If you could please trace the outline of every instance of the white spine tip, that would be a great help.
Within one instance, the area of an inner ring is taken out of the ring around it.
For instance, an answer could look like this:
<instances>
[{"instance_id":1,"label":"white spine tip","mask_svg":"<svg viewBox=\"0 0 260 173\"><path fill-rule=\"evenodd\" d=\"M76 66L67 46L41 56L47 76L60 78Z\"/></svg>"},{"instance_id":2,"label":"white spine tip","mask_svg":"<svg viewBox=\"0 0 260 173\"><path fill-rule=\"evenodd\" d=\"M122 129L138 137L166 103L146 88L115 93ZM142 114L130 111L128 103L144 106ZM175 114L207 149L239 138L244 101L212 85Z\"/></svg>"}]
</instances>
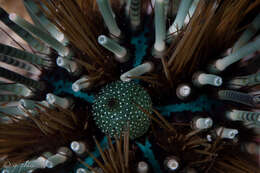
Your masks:
<instances>
[{"instance_id":1,"label":"white spine tip","mask_svg":"<svg viewBox=\"0 0 260 173\"><path fill-rule=\"evenodd\" d=\"M107 37L103 35L100 35L98 38L98 42L102 45L107 43Z\"/></svg>"},{"instance_id":2,"label":"white spine tip","mask_svg":"<svg viewBox=\"0 0 260 173\"><path fill-rule=\"evenodd\" d=\"M222 78L220 77L216 77L214 80L215 87L216 86L221 86L223 82Z\"/></svg>"},{"instance_id":3,"label":"white spine tip","mask_svg":"<svg viewBox=\"0 0 260 173\"><path fill-rule=\"evenodd\" d=\"M21 108L24 108L28 110L34 109L35 105L35 102L32 100L22 99L20 100L19 101L19 105L17 105Z\"/></svg>"},{"instance_id":4,"label":"white spine tip","mask_svg":"<svg viewBox=\"0 0 260 173\"><path fill-rule=\"evenodd\" d=\"M131 78L129 77L132 77L127 75L127 74L123 74L120 76L120 80L124 82L130 82L131 80Z\"/></svg>"},{"instance_id":5,"label":"white spine tip","mask_svg":"<svg viewBox=\"0 0 260 173\"><path fill-rule=\"evenodd\" d=\"M165 42L160 42L162 43L158 43L154 44L154 49L159 52L163 52L164 51L166 46L165 47Z\"/></svg>"},{"instance_id":6,"label":"white spine tip","mask_svg":"<svg viewBox=\"0 0 260 173\"><path fill-rule=\"evenodd\" d=\"M11 172L5 169L4 169L0 172L3 173L9 173Z\"/></svg>"},{"instance_id":7,"label":"white spine tip","mask_svg":"<svg viewBox=\"0 0 260 173\"><path fill-rule=\"evenodd\" d=\"M216 86L218 87L222 85L222 81L223 82L221 77L213 74L199 73L195 73L194 76L193 83L197 86L209 85Z\"/></svg>"},{"instance_id":8,"label":"white spine tip","mask_svg":"<svg viewBox=\"0 0 260 173\"><path fill-rule=\"evenodd\" d=\"M49 168L53 168L54 166L54 165L51 161L47 160L45 162L45 167Z\"/></svg>"},{"instance_id":9,"label":"white spine tip","mask_svg":"<svg viewBox=\"0 0 260 173\"><path fill-rule=\"evenodd\" d=\"M181 100L185 100L189 98L190 98L190 97L192 94L192 90L190 86L191 85L185 84L180 84L176 89L176 93L177 97Z\"/></svg>"},{"instance_id":10,"label":"white spine tip","mask_svg":"<svg viewBox=\"0 0 260 173\"><path fill-rule=\"evenodd\" d=\"M72 89L74 92L78 92L83 89L87 89L91 86L91 82L89 82L89 80L88 76L84 76L82 77L76 81L72 84Z\"/></svg>"},{"instance_id":11,"label":"white spine tip","mask_svg":"<svg viewBox=\"0 0 260 173\"><path fill-rule=\"evenodd\" d=\"M206 129L211 128L213 124L213 120L210 118L199 118L195 121L195 125L196 129Z\"/></svg>"},{"instance_id":12,"label":"white spine tip","mask_svg":"<svg viewBox=\"0 0 260 173\"><path fill-rule=\"evenodd\" d=\"M72 86L72 90L75 92L79 92L80 90L79 84L75 83L73 83Z\"/></svg>"},{"instance_id":13,"label":"white spine tip","mask_svg":"<svg viewBox=\"0 0 260 173\"><path fill-rule=\"evenodd\" d=\"M77 63L72 60L68 60L68 59L62 57L58 57L56 60L56 62L58 66L66 69L69 73L78 74L80 71L80 67Z\"/></svg>"},{"instance_id":14,"label":"white spine tip","mask_svg":"<svg viewBox=\"0 0 260 173\"><path fill-rule=\"evenodd\" d=\"M49 104L53 105L54 104L59 105L61 107L65 109L69 108L71 105L71 101L70 103L69 99L56 96L56 95L49 93L46 95L46 100Z\"/></svg>"},{"instance_id":15,"label":"white spine tip","mask_svg":"<svg viewBox=\"0 0 260 173\"><path fill-rule=\"evenodd\" d=\"M191 93L191 88L189 86L185 85L179 88L179 94L184 97L186 97L190 95Z\"/></svg>"},{"instance_id":16,"label":"white spine tip","mask_svg":"<svg viewBox=\"0 0 260 173\"><path fill-rule=\"evenodd\" d=\"M143 161L142 161L138 163L138 168L137 169L138 173L147 173L149 168L147 163Z\"/></svg>"},{"instance_id":17,"label":"white spine tip","mask_svg":"<svg viewBox=\"0 0 260 173\"><path fill-rule=\"evenodd\" d=\"M47 102L50 104L54 104L56 100L54 95L52 94L47 94L46 97Z\"/></svg>"},{"instance_id":18,"label":"white spine tip","mask_svg":"<svg viewBox=\"0 0 260 173\"><path fill-rule=\"evenodd\" d=\"M59 33L56 38L58 41L62 42L64 39L65 37L63 33ZM69 49L68 47L67 49ZM67 54L68 52L66 52ZM68 51L70 51L68 50ZM67 51L67 50L66 50Z\"/></svg>"},{"instance_id":19,"label":"white spine tip","mask_svg":"<svg viewBox=\"0 0 260 173\"><path fill-rule=\"evenodd\" d=\"M101 35L98 37L98 41L100 45L101 45L108 50L112 52L116 56L116 60L122 63L127 61L128 60L127 51L124 47L120 45L116 42L113 40L109 38L104 35Z\"/></svg>"},{"instance_id":20,"label":"white spine tip","mask_svg":"<svg viewBox=\"0 0 260 173\"><path fill-rule=\"evenodd\" d=\"M87 171L83 168L78 168L76 171L76 173L87 173Z\"/></svg>"},{"instance_id":21,"label":"white spine tip","mask_svg":"<svg viewBox=\"0 0 260 173\"><path fill-rule=\"evenodd\" d=\"M167 165L168 169L173 170L177 170L179 166L179 163L174 159L170 159L169 161L168 159Z\"/></svg>"},{"instance_id":22,"label":"white spine tip","mask_svg":"<svg viewBox=\"0 0 260 173\"><path fill-rule=\"evenodd\" d=\"M70 146L70 147L75 153L80 154L82 154L87 151L85 143L76 141L73 141Z\"/></svg>"},{"instance_id":23,"label":"white spine tip","mask_svg":"<svg viewBox=\"0 0 260 173\"><path fill-rule=\"evenodd\" d=\"M17 19L17 14L13 13L10 13L9 15L9 19L13 21Z\"/></svg>"},{"instance_id":24,"label":"white spine tip","mask_svg":"<svg viewBox=\"0 0 260 173\"><path fill-rule=\"evenodd\" d=\"M60 54L64 56L70 56L71 52L71 50L67 47L64 48L64 49Z\"/></svg>"},{"instance_id":25,"label":"white spine tip","mask_svg":"<svg viewBox=\"0 0 260 173\"><path fill-rule=\"evenodd\" d=\"M65 63L62 57L58 57L56 61L57 65L62 67L63 65L64 67Z\"/></svg>"},{"instance_id":26,"label":"white spine tip","mask_svg":"<svg viewBox=\"0 0 260 173\"><path fill-rule=\"evenodd\" d=\"M80 149L80 145L79 142L75 141L71 143L71 149L74 151L78 151Z\"/></svg>"},{"instance_id":27,"label":"white spine tip","mask_svg":"<svg viewBox=\"0 0 260 173\"><path fill-rule=\"evenodd\" d=\"M237 134L239 133L238 130L234 129L222 128L218 128L217 131L216 130L218 136L220 136L221 134L221 138L234 139ZM221 133L222 131L222 134Z\"/></svg>"},{"instance_id":28,"label":"white spine tip","mask_svg":"<svg viewBox=\"0 0 260 173\"><path fill-rule=\"evenodd\" d=\"M19 102L20 105L24 107L28 107L28 105L24 99L21 99Z\"/></svg>"},{"instance_id":29,"label":"white spine tip","mask_svg":"<svg viewBox=\"0 0 260 173\"><path fill-rule=\"evenodd\" d=\"M212 127L213 123L213 120L210 118L205 118L205 122L204 123L206 128L208 128Z\"/></svg>"}]
</instances>

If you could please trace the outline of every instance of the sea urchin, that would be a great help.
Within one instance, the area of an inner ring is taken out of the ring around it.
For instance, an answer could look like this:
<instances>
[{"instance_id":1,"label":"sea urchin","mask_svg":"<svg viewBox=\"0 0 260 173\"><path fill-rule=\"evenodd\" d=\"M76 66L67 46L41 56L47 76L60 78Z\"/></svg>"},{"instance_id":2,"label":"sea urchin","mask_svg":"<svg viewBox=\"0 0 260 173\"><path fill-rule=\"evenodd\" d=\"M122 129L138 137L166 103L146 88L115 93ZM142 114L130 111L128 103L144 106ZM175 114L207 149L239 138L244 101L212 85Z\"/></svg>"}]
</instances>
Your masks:
<instances>
[{"instance_id":1,"label":"sea urchin","mask_svg":"<svg viewBox=\"0 0 260 173\"><path fill-rule=\"evenodd\" d=\"M133 139L141 136L146 133L149 127L150 122L149 117L135 105L139 105L146 110L150 112L152 111L152 104L151 99L148 93L140 86L134 82L124 82L119 81L106 85L100 92L93 106L93 112L94 118L98 127L105 133L111 136L119 136L129 121L130 134L130 138Z\"/></svg>"}]
</instances>

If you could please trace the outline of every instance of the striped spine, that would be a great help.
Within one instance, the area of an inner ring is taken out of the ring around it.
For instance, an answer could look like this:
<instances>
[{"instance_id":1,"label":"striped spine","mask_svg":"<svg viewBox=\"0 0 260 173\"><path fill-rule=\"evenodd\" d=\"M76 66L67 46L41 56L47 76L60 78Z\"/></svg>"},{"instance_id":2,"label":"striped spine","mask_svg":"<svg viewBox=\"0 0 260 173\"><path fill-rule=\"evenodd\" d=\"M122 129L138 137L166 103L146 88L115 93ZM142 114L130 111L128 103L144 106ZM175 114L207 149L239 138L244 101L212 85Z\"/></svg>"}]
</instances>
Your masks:
<instances>
[{"instance_id":1,"label":"striped spine","mask_svg":"<svg viewBox=\"0 0 260 173\"><path fill-rule=\"evenodd\" d=\"M255 73L247 76L242 76L236 77L227 82L227 86L232 89L239 89L243 87L247 87L247 86L249 87L260 84L260 72L257 72L259 73Z\"/></svg>"},{"instance_id":2,"label":"striped spine","mask_svg":"<svg viewBox=\"0 0 260 173\"><path fill-rule=\"evenodd\" d=\"M16 48L2 44L0 42L0 54L4 54L4 55L13 57L29 62L29 63L38 65L42 67L51 67L53 64L50 60L39 56L25 51L20 50Z\"/></svg>"},{"instance_id":3,"label":"striped spine","mask_svg":"<svg viewBox=\"0 0 260 173\"><path fill-rule=\"evenodd\" d=\"M0 61L7 64L14 66L18 68L20 68L27 71L29 71L33 68L28 64L23 62L12 58L12 57L4 55L1 55L0 53Z\"/></svg>"},{"instance_id":4,"label":"striped spine","mask_svg":"<svg viewBox=\"0 0 260 173\"><path fill-rule=\"evenodd\" d=\"M233 101L234 102L243 104L249 106L254 107L255 105L255 103L252 96L246 93L238 92L239 91L227 90L222 90L218 91L218 98L221 100Z\"/></svg>"},{"instance_id":5,"label":"striped spine","mask_svg":"<svg viewBox=\"0 0 260 173\"><path fill-rule=\"evenodd\" d=\"M6 102L17 101L22 97L15 95L0 95L0 102Z\"/></svg>"},{"instance_id":6,"label":"striped spine","mask_svg":"<svg viewBox=\"0 0 260 173\"><path fill-rule=\"evenodd\" d=\"M41 162L43 162L44 158L42 157L35 160L29 161L27 161L25 162L20 164L9 167L4 168L2 171L2 173L29 173L34 170L40 168L45 168L43 167Z\"/></svg>"},{"instance_id":7,"label":"striped spine","mask_svg":"<svg viewBox=\"0 0 260 173\"><path fill-rule=\"evenodd\" d=\"M45 87L44 83L39 82L25 77L12 71L5 69L1 67L0 68L0 76L15 82L23 84L29 87L36 88L34 89L44 90L45 88Z\"/></svg>"},{"instance_id":8,"label":"striped spine","mask_svg":"<svg viewBox=\"0 0 260 173\"><path fill-rule=\"evenodd\" d=\"M141 0L131 0L130 7L130 12L129 10L130 16L130 20L132 28L133 29L138 29L136 28L140 25L141 21Z\"/></svg>"},{"instance_id":9,"label":"striped spine","mask_svg":"<svg viewBox=\"0 0 260 173\"><path fill-rule=\"evenodd\" d=\"M13 22L9 19L9 15L5 10L0 7L0 20L12 30L24 40L32 47L36 50L42 53L49 54L50 52L50 48L48 47L43 43L38 40L34 37L28 32Z\"/></svg>"},{"instance_id":10,"label":"striped spine","mask_svg":"<svg viewBox=\"0 0 260 173\"><path fill-rule=\"evenodd\" d=\"M249 121L260 122L260 112L253 112L247 111L237 110L234 110L226 112L226 117L231 120L236 121Z\"/></svg>"}]
</instances>

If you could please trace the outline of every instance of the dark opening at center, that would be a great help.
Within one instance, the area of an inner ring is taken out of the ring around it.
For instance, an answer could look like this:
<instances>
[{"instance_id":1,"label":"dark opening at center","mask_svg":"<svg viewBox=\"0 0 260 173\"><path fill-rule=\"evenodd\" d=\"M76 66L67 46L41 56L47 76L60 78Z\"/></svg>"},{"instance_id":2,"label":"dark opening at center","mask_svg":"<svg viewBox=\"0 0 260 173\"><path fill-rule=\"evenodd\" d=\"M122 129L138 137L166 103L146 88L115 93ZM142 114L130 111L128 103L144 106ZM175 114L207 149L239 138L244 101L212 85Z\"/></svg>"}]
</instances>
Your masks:
<instances>
[{"instance_id":1,"label":"dark opening at center","mask_svg":"<svg viewBox=\"0 0 260 173\"><path fill-rule=\"evenodd\" d=\"M111 98L109 99L107 104L109 108L113 109L117 106L118 102L118 100L114 98Z\"/></svg>"}]
</instances>

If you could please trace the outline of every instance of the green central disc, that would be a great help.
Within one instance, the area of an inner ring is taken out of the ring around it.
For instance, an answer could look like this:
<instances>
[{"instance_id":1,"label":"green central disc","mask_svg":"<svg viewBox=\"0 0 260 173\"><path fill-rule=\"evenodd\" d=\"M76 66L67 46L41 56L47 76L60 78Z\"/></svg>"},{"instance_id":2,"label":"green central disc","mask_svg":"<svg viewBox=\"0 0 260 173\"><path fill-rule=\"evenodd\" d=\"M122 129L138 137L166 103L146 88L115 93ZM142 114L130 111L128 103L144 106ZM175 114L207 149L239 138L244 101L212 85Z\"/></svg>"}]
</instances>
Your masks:
<instances>
[{"instance_id":1,"label":"green central disc","mask_svg":"<svg viewBox=\"0 0 260 173\"><path fill-rule=\"evenodd\" d=\"M141 136L146 133L149 127L150 123L149 117L137 107L136 103L139 105L150 113L152 112L152 103L151 99L149 95L140 85L133 82L124 82L118 81L107 85L100 91L96 100L93 106L93 111L94 119L98 127L105 133L111 136L119 136L123 130L127 127L128 121L130 125L130 138L133 139Z\"/></svg>"}]
</instances>

